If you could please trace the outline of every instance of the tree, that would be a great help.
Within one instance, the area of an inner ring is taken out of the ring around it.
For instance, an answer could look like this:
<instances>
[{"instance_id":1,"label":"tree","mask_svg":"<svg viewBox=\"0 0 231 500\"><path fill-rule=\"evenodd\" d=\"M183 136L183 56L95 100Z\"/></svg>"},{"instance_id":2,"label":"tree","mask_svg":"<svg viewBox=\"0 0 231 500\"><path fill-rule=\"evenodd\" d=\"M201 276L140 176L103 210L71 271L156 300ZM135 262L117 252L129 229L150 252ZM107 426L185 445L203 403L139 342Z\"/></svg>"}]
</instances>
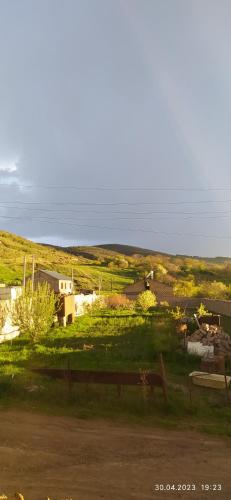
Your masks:
<instances>
[{"instance_id":1,"label":"tree","mask_svg":"<svg viewBox=\"0 0 231 500\"><path fill-rule=\"evenodd\" d=\"M174 295L180 296L191 297L195 296L198 292L198 288L193 280L177 280L174 285L173 288Z\"/></svg>"},{"instance_id":2,"label":"tree","mask_svg":"<svg viewBox=\"0 0 231 500\"><path fill-rule=\"evenodd\" d=\"M139 294L136 300L136 308L139 309L140 309L145 312L148 311L149 308L154 307L157 305L157 299L154 293L153 293L149 290L147 290Z\"/></svg>"},{"instance_id":3,"label":"tree","mask_svg":"<svg viewBox=\"0 0 231 500\"><path fill-rule=\"evenodd\" d=\"M32 341L34 342L38 341L40 337L46 334L50 328L54 320L54 316L58 309L57 299L54 293L51 289L48 283L45 282L37 285L35 289L32 289L32 285L31 281L28 281L22 293L15 301L11 311L12 323L18 326L21 333L28 333Z\"/></svg>"},{"instance_id":4,"label":"tree","mask_svg":"<svg viewBox=\"0 0 231 500\"><path fill-rule=\"evenodd\" d=\"M222 282L215 281L211 282L203 282L200 287L200 291L202 296L209 298L218 299L227 299L228 295L228 289L226 285Z\"/></svg>"},{"instance_id":5,"label":"tree","mask_svg":"<svg viewBox=\"0 0 231 500\"><path fill-rule=\"evenodd\" d=\"M165 275L167 275L167 270L161 263L157 263L154 268L154 270L155 278L160 281L162 280Z\"/></svg>"}]
</instances>

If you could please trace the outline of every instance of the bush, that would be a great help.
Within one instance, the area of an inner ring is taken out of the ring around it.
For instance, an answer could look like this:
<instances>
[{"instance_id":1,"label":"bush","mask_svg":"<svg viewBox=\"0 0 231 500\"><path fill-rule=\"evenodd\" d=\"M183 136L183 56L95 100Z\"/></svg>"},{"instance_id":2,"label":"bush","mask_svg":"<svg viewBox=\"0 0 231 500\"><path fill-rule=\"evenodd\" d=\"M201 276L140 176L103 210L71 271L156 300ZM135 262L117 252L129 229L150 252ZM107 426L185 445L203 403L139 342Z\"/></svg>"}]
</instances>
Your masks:
<instances>
[{"instance_id":1,"label":"bush","mask_svg":"<svg viewBox=\"0 0 231 500\"><path fill-rule=\"evenodd\" d=\"M214 281L212 282L203 282L200 287L200 289L202 296L209 298L218 299L227 299L228 295L228 287L222 282Z\"/></svg>"},{"instance_id":2,"label":"bush","mask_svg":"<svg viewBox=\"0 0 231 500\"><path fill-rule=\"evenodd\" d=\"M114 295L108 296L106 299L106 305L108 308L115 309L133 309L134 307L134 305L132 301L128 299L125 295L116 294Z\"/></svg>"},{"instance_id":3,"label":"bush","mask_svg":"<svg viewBox=\"0 0 231 500\"><path fill-rule=\"evenodd\" d=\"M0 330L4 327L7 317L9 313L9 309L5 302L4 301L1 301L4 303L0 304Z\"/></svg>"},{"instance_id":4,"label":"bush","mask_svg":"<svg viewBox=\"0 0 231 500\"><path fill-rule=\"evenodd\" d=\"M191 297L197 295L199 289L198 288L193 280L177 280L174 285L173 288L174 295L178 296Z\"/></svg>"},{"instance_id":5,"label":"bush","mask_svg":"<svg viewBox=\"0 0 231 500\"><path fill-rule=\"evenodd\" d=\"M199 317L204 316L212 315L213 314L208 311L203 303L202 302L198 308L197 308L196 312Z\"/></svg>"},{"instance_id":6,"label":"bush","mask_svg":"<svg viewBox=\"0 0 231 500\"><path fill-rule=\"evenodd\" d=\"M176 308L169 311L169 312L173 319L178 321L184 318L186 313L185 311L186 310L179 307L181 306L176 306Z\"/></svg>"},{"instance_id":7,"label":"bush","mask_svg":"<svg viewBox=\"0 0 231 500\"><path fill-rule=\"evenodd\" d=\"M136 308L141 310L145 312L149 310L151 307L155 307L157 304L157 300L155 294L150 291L151 290L147 290L139 294L136 300Z\"/></svg>"},{"instance_id":8,"label":"bush","mask_svg":"<svg viewBox=\"0 0 231 500\"><path fill-rule=\"evenodd\" d=\"M84 312L88 314L94 314L99 312L106 308L106 302L105 297L101 296L98 296L95 301L91 304L85 304L84 307Z\"/></svg>"},{"instance_id":9,"label":"bush","mask_svg":"<svg viewBox=\"0 0 231 500\"><path fill-rule=\"evenodd\" d=\"M32 288L32 282L28 281L21 295L15 300L11 310L12 323L19 327L20 332L24 334L29 334L30 338L33 342L37 342L42 336L46 334L52 325L54 320L54 316L57 309L57 299L47 282L39 283L36 288Z\"/></svg>"}]
</instances>

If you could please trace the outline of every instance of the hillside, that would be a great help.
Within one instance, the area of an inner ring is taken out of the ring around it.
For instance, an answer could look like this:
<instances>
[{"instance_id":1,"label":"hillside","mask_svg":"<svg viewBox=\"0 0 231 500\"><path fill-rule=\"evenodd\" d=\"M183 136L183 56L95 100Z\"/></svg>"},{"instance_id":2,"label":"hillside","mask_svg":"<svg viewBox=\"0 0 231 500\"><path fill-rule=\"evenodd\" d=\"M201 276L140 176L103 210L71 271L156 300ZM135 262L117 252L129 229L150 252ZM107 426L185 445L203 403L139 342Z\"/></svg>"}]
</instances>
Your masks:
<instances>
[{"instance_id":1,"label":"hillside","mask_svg":"<svg viewBox=\"0 0 231 500\"><path fill-rule=\"evenodd\" d=\"M139 247L127 245L117 244L104 244L102 245L96 245L95 249L96 248L100 248L106 250L111 251L128 256L136 255L136 254L144 256L155 255L160 255L169 256L170 254L165 253Z\"/></svg>"},{"instance_id":2,"label":"hillside","mask_svg":"<svg viewBox=\"0 0 231 500\"><path fill-rule=\"evenodd\" d=\"M32 256L34 256L36 268L52 269L70 276L73 272L77 291L83 288L101 289L106 292L120 292L128 285L134 282L138 277L142 277L153 268L156 280L172 285L180 280L194 280L195 285L216 281L220 281L229 286L231 279L231 267L230 260L204 259L192 257L166 254L127 245L114 244L91 246L56 247L51 245L34 243L19 236L1 230L0 235L0 281L9 284L18 284L22 282L24 256L27 256L27 275L31 275L32 265ZM231 289L228 290L230 296Z\"/></svg>"},{"instance_id":3,"label":"hillside","mask_svg":"<svg viewBox=\"0 0 231 500\"><path fill-rule=\"evenodd\" d=\"M32 255L35 259L35 267L55 270L70 276L73 270L75 283L77 289L86 288L92 288L97 289L100 283L101 287L106 291L114 290L118 291L128 284L133 282L133 271L129 270L125 271L109 269L101 265L96 258L88 258L80 253L74 255L65 249L57 248L52 246L35 243L14 234L3 231L0 231L0 282L8 284L21 284L23 275L23 263L25 255L27 259L27 276L31 275L32 265Z\"/></svg>"}]
</instances>

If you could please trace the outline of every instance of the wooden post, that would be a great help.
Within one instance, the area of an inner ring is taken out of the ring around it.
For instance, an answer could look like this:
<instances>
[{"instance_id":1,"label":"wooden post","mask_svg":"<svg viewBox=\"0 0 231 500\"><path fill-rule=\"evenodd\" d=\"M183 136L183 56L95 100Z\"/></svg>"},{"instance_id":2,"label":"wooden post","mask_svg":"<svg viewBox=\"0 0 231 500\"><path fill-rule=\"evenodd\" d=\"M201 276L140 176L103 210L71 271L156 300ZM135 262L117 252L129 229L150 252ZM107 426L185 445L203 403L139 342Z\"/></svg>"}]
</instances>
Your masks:
<instances>
[{"instance_id":1,"label":"wooden post","mask_svg":"<svg viewBox=\"0 0 231 500\"><path fill-rule=\"evenodd\" d=\"M100 273L98 281L98 292L100 295L102 288L102 276Z\"/></svg>"},{"instance_id":2,"label":"wooden post","mask_svg":"<svg viewBox=\"0 0 231 500\"><path fill-rule=\"evenodd\" d=\"M192 381L190 376L188 376L188 383L189 393L190 405L192 402L192 390L193 386Z\"/></svg>"},{"instance_id":3,"label":"wooden post","mask_svg":"<svg viewBox=\"0 0 231 500\"><path fill-rule=\"evenodd\" d=\"M72 386L72 381L70 369L70 361L68 358L67 369L67 375L68 391L70 397Z\"/></svg>"},{"instance_id":4,"label":"wooden post","mask_svg":"<svg viewBox=\"0 0 231 500\"><path fill-rule=\"evenodd\" d=\"M24 256L23 271L23 287L25 290L26 280L26 256Z\"/></svg>"},{"instance_id":5,"label":"wooden post","mask_svg":"<svg viewBox=\"0 0 231 500\"><path fill-rule=\"evenodd\" d=\"M35 264L35 259L33 254L32 259L32 293L34 289L34 280Z\"/></svg>"},{"instance_id":6,"label":"wooden post","mask_svg":"<svg viewBox=\"0 0 231 500\"><path fill-rule=\"evenodd\" d=\"M165 401L166 403L168 400L168 395L167 388L166 375L164 363L162 353L160 353L160 369L163 382L163 393Z\"/></svg>"},{"instance_id":7,"label":"wooden post","mask_svg":"<svg viewBox=\"0 0 231 500\"><path fill-rule=\"evenodd\" d=\"M196 314L194 314L194 317L196 322L199 329L201 329L201 326L199 322Z\"/></svg>"},{"instance_id":8,"label":"wooden post","mask_svg":"<svg viewBox=\"0 0 231 500\"><path fill-rule=\"evenodd\" d=\"M121 397L121 386L119 383L117 386L117 394L120 399Z\"/></svg>"},{"instance_id":9,"label":"wooden post","mask_svg":"<svg viewBox=\"0 0 231 500\"><path fill-rule=\"evenodd\" d=\"M225 366L224 369L224 375L225 383L226 391L227 401L230 402L229 388L228 385L226 371L226 364L224 359Z\"/></svg>"}]
</instances>

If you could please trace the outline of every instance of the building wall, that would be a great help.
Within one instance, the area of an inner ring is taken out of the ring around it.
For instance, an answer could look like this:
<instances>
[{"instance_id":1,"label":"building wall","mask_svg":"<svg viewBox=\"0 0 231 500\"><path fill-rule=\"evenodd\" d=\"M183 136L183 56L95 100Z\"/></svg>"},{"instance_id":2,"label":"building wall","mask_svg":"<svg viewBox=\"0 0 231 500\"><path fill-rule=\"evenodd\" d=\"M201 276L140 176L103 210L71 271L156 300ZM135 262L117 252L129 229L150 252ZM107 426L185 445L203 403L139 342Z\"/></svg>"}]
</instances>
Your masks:
<instances>
[{"instance_id":1,"label":"building wall","mask_svg":"<svg viewBox=\"0 0 231 500\"><path fill-rule=\"evenodd\" d=\"M13 339L14 338L20 334L19 327L15 325L13 325L9 314L6 319L5 323L2 329L0 327L0 343L4 342L4 341ZM8 300L1 300L1 305L6 306L6 307L9 311L12 304L12 299Z\"/></svg>"},{"instance_id":2,"label":"building wall","mask_svg":"<svg viewBox=\"0 0 231 500\"><path fill-rule=\"evenodd\" d=\"M62 295L60 298L60 305L59 310L57 314L59 321L63 320L63 318L68 319L69 319L69 323L74 321L75 313L75 302L74 295Z\"/></svg>"},{"instance_id":3,"label":"building wall","mask_svg":"<svg viewBox=\"0 0 231 500\"><path fill-rule=\"evenodd\" d=\"M92 305L94 302L99 296L96 295L96 293L91 293L93 294L86 294L88 295L81 294L75 295L75 315L78 316L83 315L84 313L84 306L87 305Z\"/></svg>"},{"instance_id":4,"label":"building wall","mask_svg":"<svg viewBox=\"0 0 231 500\"><path fill-rule=\"evenodd\" d=\"M60 280L59 283L59 292L62 294L72 294L73 292L73 284L71 280L67 281L68 280Z\"/></svg>"},{"instance_id":5,"label":"building wall","mask_svg":"<svg viewBox=\"0 0 231 500\"><path fill-rule=\"evenodd\" d=\"M68 294L72 293L73 287L72 281L70 280L60 280L51 276L48 274L44 273L40 270L37 270L35 274L34 279L34 283L36 284L40 283L45 282L49 283L50 287L54 290L55 293Z\"/></svg>"},{"instance_id":6,"label":"building wall","mask_svg":"<svg viewBox=\"0 0 231 500\"><path fill-rule=\"evenodd\" d=\"M195 298L174 296L172 289L170 286L160 283L154 280L150 280L150 287L151 291L155 293L157 297L158 302L167 301L171 306L192 307L198 307L202 301L209 311L222 315L231 316L231 301L225 300L211 299L196 297ZM145 290L143 279L133 284L125 288L124 293L131 299L135 300L138 294Z\"/></svg>"},{"instance_id":7,"label":"building wall","mask_svg":"<svg viewBox=\"0 0 231 500\"><path fill-rule=\"evenodd\" d=\"M226 300L208 299L203 299L205 298L201 299L201 300L209 311L212 312L223 315L231 317L231 301Z\"/></svg>"},{"instance_id":8,"label":"building wall","mask_svg":"<svg viewBox=\"0 0 231 500\"><path fill-rule=\"evenodd\" d=\"M0 287L0 300L15 300L22 292L22 287L18 286L14 286L10 287L4 286L6 287Z\"/></svg>"},{"instance_id":9,"label":"building wall","mask_svg":"<svg viewBox=\"0 0 231 500\"><path fill-rule=\"evenodd\" d=\"M35 272L34 279L34 284L42 283L46 282L49 283L50 287L56 292L54 293L59 293L59 280L56 279L51 276L42 272L42 271L39 270Z\"/></svg>"}]
</instances>

